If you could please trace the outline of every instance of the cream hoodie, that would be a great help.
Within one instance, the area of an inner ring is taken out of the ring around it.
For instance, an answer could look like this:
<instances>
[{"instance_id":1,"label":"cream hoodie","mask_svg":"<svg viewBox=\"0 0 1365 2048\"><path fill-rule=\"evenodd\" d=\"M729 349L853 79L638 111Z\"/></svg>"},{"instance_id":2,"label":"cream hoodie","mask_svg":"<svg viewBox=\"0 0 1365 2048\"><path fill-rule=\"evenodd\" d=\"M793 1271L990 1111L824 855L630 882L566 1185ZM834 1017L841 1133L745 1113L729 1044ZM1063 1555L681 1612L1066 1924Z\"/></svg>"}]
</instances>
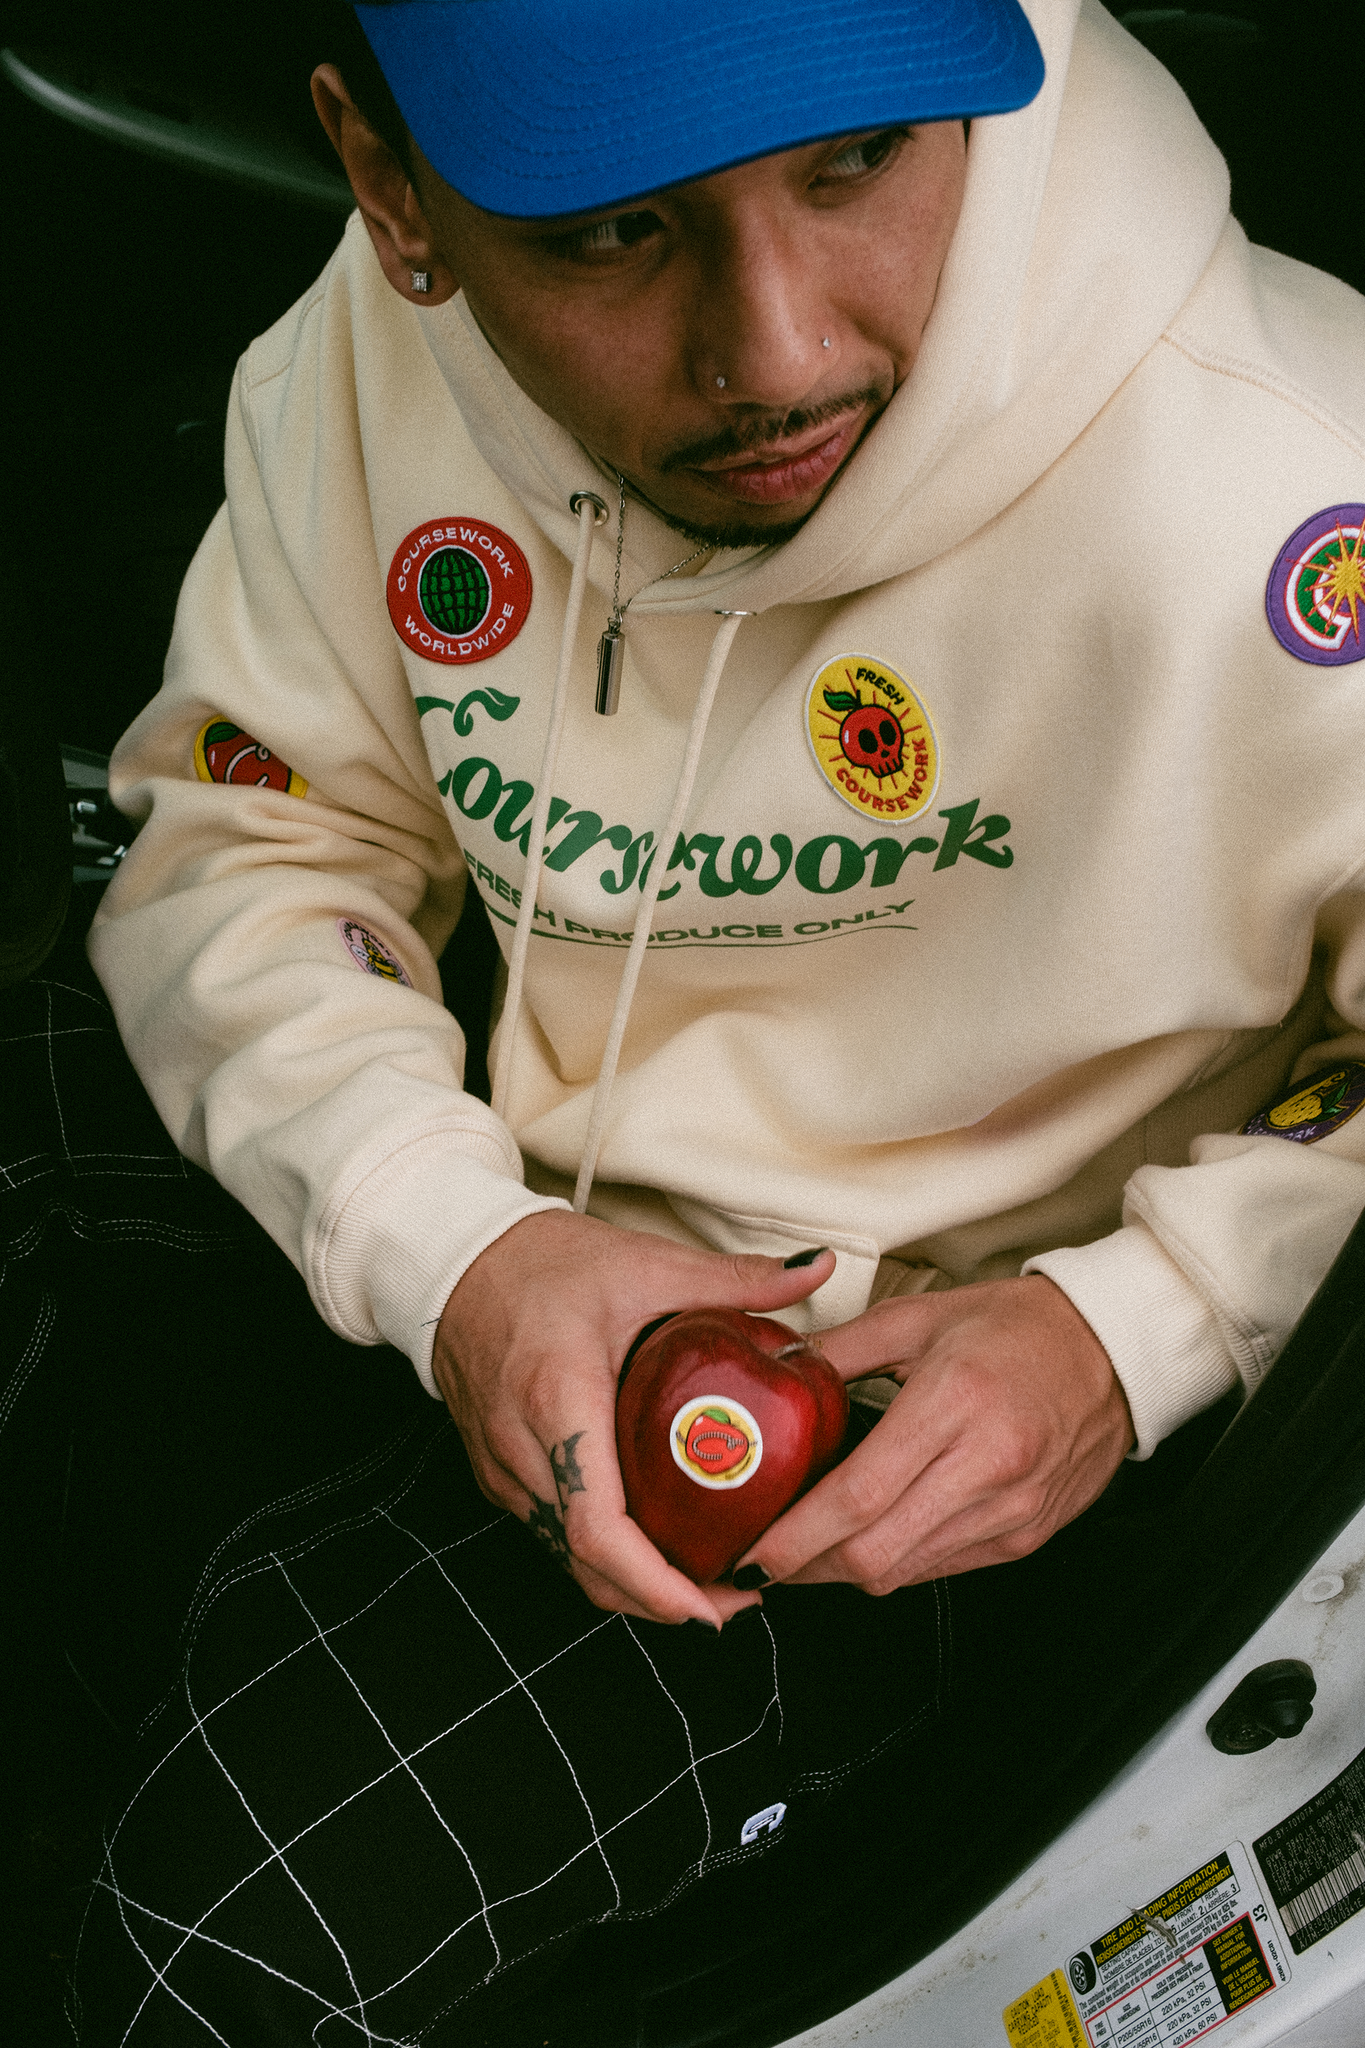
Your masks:
<instances>
[{"instance_id":1,"label":"cream hoodie","mask_svg":"<svg viewBox=\"0 0 1365 2048\"><path fill-rule=\"evenodd\" d=\"M405 1348L430 1388L432 1326L466 1265L507 1227L571 1192L636 904L667 816L719 609L742 609L680 836L673 842L606 1120L592 1211L689 1242L778 1253L829 1243L839 1268L792 1321L825 1328L893 1289L1041 1270L1067 1291L1108 1349L1132 1407L1141 1452L1232 1386L1264 1374L1365 1202L1365 1113L1311 1145L1238 1131L1291 1077L1365 1054L1365 665L1313 666L1286 653L1266 624L1265 581L1287 536L1319 508L1365 499L1365 307L1345 286L1249 245L1228 217L1225 167L1172 80L1090 0L1032 1L1049 81L1029 110L972 125L965 204L915 371L819 510L792 543L659 581L686 546L639 504L626 518L627 659L618 716L594 713L595 650L611 594L615 520L594 537L577 635L505 1119L461 1091L463 1047L434 965L473 886L509 950L575 554L574 491L613 495L590 456L513 385L459 301L417 311L385 284L357 217L317 286L242 359L227 429L228 498L186 577L162 691L122 740L110 776L117 802L146 823L92 930L92 954L135 1062L177 1142L245 1202L300 1266L323 1317L348 1339ZM483 562L493 589L491 653L449 662L412 606L414 582L444 536ZM198 779L195 737L216 716L289 765L307 793ZM858 767L849 699L897 711L881 780Z\"/></svg>"}]
</instances>

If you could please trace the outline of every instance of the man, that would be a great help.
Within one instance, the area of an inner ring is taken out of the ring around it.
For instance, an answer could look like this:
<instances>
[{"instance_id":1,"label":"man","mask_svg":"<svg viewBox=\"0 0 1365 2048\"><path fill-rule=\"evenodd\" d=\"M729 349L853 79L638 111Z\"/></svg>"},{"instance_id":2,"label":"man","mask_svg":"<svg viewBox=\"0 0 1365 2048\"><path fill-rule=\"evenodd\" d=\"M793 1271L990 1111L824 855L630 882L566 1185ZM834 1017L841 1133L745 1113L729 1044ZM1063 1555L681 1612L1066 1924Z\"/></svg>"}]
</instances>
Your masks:
<instances>
[{"instance_id":1,"label":"man","mask_svg":"<svg viewBox=\"0 0 1365 2048\"><path fill-rule=\"evenodd\" d=\"M775 1581L892 1591L1026 1555L1098 1496L1119 1464L1268 1367L1365 1199L1365 978L1353 761L1363 627L1359 302L1344 288L1248 246L1228 217L1225 170L1172 82L1095 7L937 4L685 19L588 9L569 39L548 10L407 0L356 10L368 41L313 81L360 210L319 286L245 357L228 424L228 502L186 580L164 689L119 748L114 793L145 825L91 939L132 1056L172 1132L289 1250L334 1331L404 1349L456 1420L480 1488L546 1540L597 1608L658 1622L725 1623ZM694 1587L627 1517L613 1441L616 1376L642 1327L695 1304L774 1312L820 1336L836 1369L896 1397L840 1466L756 1542L727 1585ZM473 886L510 960L492 1109L462 1093L459 1032L440 1004L435 962ZM518 1936L522 1955L597 1908L578 1903ZM164 1908L181 1970L199 1924ZM166 1867L164 1821L146 1823L145 1867Z\"/></svg>"}]
</instances>

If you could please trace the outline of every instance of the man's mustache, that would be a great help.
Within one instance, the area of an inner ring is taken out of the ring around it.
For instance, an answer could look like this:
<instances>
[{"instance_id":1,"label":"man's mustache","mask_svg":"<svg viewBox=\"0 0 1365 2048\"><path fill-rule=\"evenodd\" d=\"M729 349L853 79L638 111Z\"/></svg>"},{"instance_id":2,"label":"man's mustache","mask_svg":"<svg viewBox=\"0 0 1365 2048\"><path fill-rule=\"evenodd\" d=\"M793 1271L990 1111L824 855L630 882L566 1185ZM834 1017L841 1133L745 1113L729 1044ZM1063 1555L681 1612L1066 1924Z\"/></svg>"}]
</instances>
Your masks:
<instances>
[{"instance_id":1,"label":"man's mustache","mask_svg":"<svg viewBox=\"0 0 1365 2048\"><path fill-rule=\"evenodd\" d=\"M796 408L782 414L760 415L746 422L735 421L704 439L689 443L665 456L657 467L663 474L759 449L775 449L782 441L806 434L813 428L865 409L880 410L887 398L875 385L828 400L817 406Z\"/></svg>"}]
</instances>

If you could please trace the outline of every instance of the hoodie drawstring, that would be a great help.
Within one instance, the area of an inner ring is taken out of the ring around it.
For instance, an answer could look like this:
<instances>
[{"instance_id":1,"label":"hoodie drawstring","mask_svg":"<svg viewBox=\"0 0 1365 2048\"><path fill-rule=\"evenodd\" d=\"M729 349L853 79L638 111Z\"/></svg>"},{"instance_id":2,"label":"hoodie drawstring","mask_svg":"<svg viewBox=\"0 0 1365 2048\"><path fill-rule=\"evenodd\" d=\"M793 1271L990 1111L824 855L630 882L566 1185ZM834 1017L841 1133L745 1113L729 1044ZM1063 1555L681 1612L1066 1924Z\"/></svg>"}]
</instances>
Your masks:
<instances>
[{"instance_id":1,"label":"hoodie drawstring","mask_svg":"<svg viewBox=\"0 0 1365 2048\"><path fill-rule=\"evenodd\" d=\"M508 981L504 1007L503 1047L492 1097L493 1112L505 1121L507 1100L523 1001L525 971L542 869L549 808L567 702L569 676L588 576L594 526L605 522L607 513L602 501L587 493L577 495L573 507L578 517L578 538L538 783L528 837L526 869L508 969Z\"/></svg>"},{"instance_id":2,"label":"hoodie drawstring","mask_svg":"<svg viewBox=\"0 0 1365 2048\"><path fill-rule=\"evenodd\" d=\"M602 1142L609 1101L630 1012L651 933L653 912L669 863L669 855L681 830L697 775L705 735L723 669L739 625L747 612L723 612L690 724L685 751L669 817L650 860L599 1069L572 1207L576 1213L585 1213Z\"/></svg>"},{"instance_id":3,"label":"hoodie drawstring","mask_svg":"<svg viewBox=\"0 0 1365 2048\"><path fill-rule=\"evenodd\" d=\"M694 711L669 817L646 868L639 905L599 1069L573 1203L576 1213L585 1213L603 1137L609 1101L627 1025L651 931L653 913L668 865L668 856L680 833L695 783L709 719L730 647L746 611L723 611ZM577 493L573 505L580 526L536 795L529 830L522 894L510 957L502 1029L502 1045L492 1097L493 1112L505 1121L510 1082L524 1001L525 973L543 864L550 801L568 698L568 684L588 575L594 526L605 522L606 512L599 498Z\"/></svg>"}]
</instances>

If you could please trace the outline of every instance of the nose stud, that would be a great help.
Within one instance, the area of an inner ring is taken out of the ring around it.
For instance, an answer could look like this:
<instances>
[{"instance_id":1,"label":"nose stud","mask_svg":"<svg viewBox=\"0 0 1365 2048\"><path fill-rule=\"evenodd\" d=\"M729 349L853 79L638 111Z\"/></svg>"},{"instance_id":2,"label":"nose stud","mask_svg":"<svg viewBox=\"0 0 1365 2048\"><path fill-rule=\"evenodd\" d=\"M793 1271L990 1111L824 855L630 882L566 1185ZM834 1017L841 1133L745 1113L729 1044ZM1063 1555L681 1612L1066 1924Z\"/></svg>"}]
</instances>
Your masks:
<instances>
[{"instance_id":1,"label":"nose stud","mask_svg":"<svg viewBox=\"0 0 1365 2048\"><path fill-rule=\"evenodd\" d=\"M828 350L831 346L831 340L827 337L822 339L822 347Z\"/></svg>"},{"instance_id":2,"label":"nose stud","mask_svg":"<svg viewBox=\"0 0 1365 2048\"><path fill-rule=\"evenodd\" d=\"M716 379L717 388L725 388L727 379L722 375L718 375Z\"/></svg>"}]
</instances>

